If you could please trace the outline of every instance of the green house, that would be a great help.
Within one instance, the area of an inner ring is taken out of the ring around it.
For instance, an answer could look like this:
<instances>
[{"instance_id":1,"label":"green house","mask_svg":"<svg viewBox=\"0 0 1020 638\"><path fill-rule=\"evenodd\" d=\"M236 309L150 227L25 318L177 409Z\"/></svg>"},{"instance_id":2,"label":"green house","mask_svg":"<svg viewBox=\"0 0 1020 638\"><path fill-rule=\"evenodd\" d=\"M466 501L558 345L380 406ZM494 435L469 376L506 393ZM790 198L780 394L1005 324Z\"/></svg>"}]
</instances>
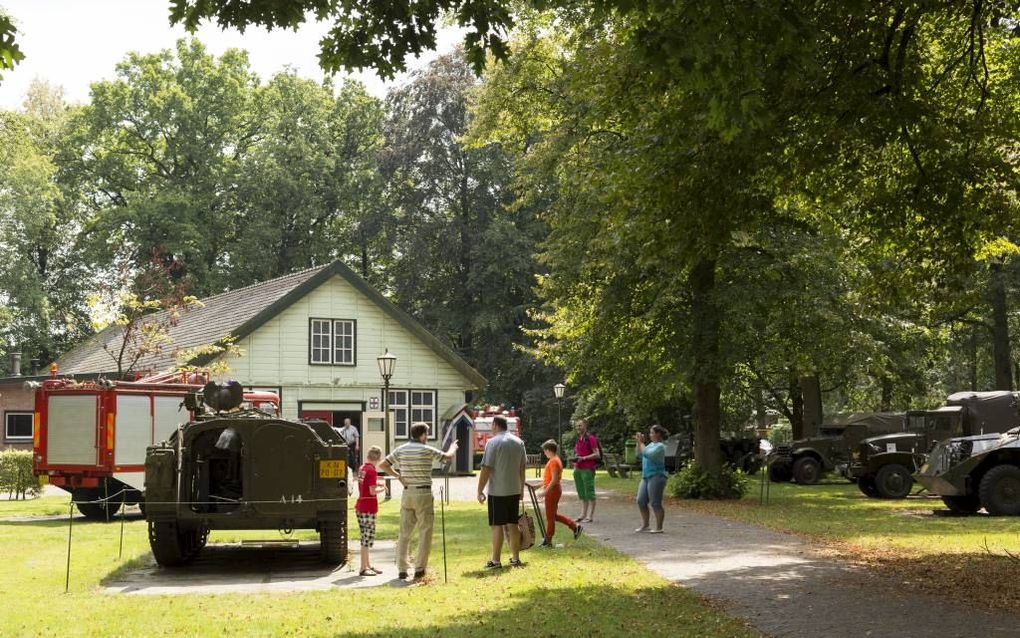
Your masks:
<instances>
[{"instance_id":1,"label":"green house","mask_svg":"<svg viewBox=\"0 0 1020 638\"><path fill-rule=\"evenodd\" d=\"M388 351L397 357L389 392L392 446L407 440L410 423L421 421L431 425L431 437L437 442L443 432L443 415L457 414L472 393L484 388L486 379L406 313L395 306L344 264L336 262L203 299L201 306L183 312L172 322L164 322L171 345L139 358L132 370L138 373L155 373L173 369L179 352L232 337L242 354L220 356L230 371L223 377L237 380L249 388L279 393L284 418L318 417L340 427L347 418L363 433L364 443L383 446L384 388L376 358ZM57 360L61 375L115 374L117 369L113 355L124 340L122 327L112 326ZM470 433L458 432L463 447L469 448ZM466 470L469 450L464 449L465 460L456 465ZM204 365L213 361L197 359L190 363ZM156 312L152 321L166 319Z\"/></svg>"}]
</instances>

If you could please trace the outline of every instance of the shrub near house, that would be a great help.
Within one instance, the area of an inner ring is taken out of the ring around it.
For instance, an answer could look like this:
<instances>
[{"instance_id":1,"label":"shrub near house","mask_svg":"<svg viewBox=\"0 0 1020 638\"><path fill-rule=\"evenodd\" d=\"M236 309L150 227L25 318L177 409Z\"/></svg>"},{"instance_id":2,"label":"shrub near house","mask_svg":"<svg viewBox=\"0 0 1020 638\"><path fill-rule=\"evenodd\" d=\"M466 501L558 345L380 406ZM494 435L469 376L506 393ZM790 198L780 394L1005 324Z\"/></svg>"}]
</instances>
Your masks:
<instances>
[{"instance_id":1,"label":"shrub near house","mask_svg":"<svg viewBox=\"0 0 1020 638\"><path fill-rule=\"evenodd\" d=\"M0 452L0 493L7 493L9 498L25 498L29 496L35 496L41 489L41 478L34 475L32 465L32 452L24 450L5 450Z\"/></svg>"}]
</instances>

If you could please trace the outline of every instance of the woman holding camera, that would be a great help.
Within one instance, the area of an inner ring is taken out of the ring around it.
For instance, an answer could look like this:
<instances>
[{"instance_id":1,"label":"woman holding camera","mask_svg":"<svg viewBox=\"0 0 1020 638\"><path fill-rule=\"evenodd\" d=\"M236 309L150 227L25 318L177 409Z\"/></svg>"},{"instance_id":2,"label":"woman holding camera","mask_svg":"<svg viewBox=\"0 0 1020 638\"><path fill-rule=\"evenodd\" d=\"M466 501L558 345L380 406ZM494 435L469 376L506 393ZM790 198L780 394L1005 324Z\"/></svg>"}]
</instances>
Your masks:
<instances>
[{"instance_id":1,"label":"woman holding camera","mask_svg":"<svg viewBox=\"0 0 1020 638\"><path fill-rule=\"evenodd\" d=\"M668 431L660 425L653 425L649 432L650 442L646 443L645 435L639 432L635 434L637 455L642 459L642 479L639 486L637 501L642 519L642 526L634 531L639 532L662 533L664 514L662 501L667 478L665 467L665 441L669 435ZM649 528L650 518L649 505L655 514L656 524L654 529Z\"/></svg>"}]
</instances>

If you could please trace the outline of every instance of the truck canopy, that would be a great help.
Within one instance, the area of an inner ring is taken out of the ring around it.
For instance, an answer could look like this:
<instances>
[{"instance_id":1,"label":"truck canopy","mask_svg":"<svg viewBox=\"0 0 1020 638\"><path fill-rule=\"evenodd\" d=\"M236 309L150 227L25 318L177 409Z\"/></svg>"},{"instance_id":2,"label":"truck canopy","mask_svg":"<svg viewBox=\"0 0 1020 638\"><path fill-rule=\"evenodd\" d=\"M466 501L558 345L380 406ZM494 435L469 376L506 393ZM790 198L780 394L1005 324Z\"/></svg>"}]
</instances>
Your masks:
<instances>
[{"instance_id":1,"label":"truck canopy","mask_svg":"<svg viewBox=\"0 0 1020 638\"><path fill-rule=\"evenodd\" d=\"M966 408L967 431L971 434L979 434L987 432L1002 432L1020 425L1020 413L1018 409L1017 393L1006 391L993 391L991 392L959 392L951 395L946 399L947 406L959 405Z\"/></svg>"}]
</instances>

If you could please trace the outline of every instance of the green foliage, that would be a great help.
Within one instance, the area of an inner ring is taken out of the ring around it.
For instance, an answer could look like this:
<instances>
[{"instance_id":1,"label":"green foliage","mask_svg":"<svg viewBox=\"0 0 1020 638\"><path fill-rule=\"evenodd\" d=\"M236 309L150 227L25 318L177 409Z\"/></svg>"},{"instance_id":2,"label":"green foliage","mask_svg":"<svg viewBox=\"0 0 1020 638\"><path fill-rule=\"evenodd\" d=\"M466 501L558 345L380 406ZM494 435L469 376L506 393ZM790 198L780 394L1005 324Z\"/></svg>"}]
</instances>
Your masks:
<instances>
[{"instance_id":1,"label":"green foliage","mask_svg":"<svg viewBox=\"0 0 1020 638\"><path fill-rule=\"evenodd\" d=\"M17 30L9 16L0 12L0 69L13 70L15 65L24 59L24 54L20 49L20 45L16 42ZM0 75L0 80L2 80L3 75Z\"/></svg>"},{"instance_id":2,"label":"green foliage","mask_svg":"<svg viewBox=\"0 0 1020 638\"><path fill-rule=\"evenodd\" d=\"M426 69L413 75L407 84L391 92L387 100L388 115L380 164L392 210L384 222L392 256L385 269L386 285L397 302L490 379L483 400L523 408L527 435L551 436L555 431L552 385L558 380L549 368L536 362L530 350L532 342L520 329L533 326L526 311L536 303L533 288L536 248L547 232L534 207L519 204L511 191L509 158L497 144L467 145L464 139L472 123L467 100L479 83L461 54L441 56Z\"/></svg>"},{"instance_id":3,"label":"green foliage","mask_svg":"<svg viewBox=\"0 0 1020 638\"><path fill-rule=\"evenodd\" d=\"M193 33L204 19L215 19L220 26L234 26L242 31L251 25L295 29L312 16L317 20L332 20L332 28L320 42L319 60L323 69L332 73L345 69L350 71L371 68L386 80L406 70L406 60L436 48L437 28L441 20L448 19L466 30L464 44L474 68L481 70L487 50L499 56L506 54L505 35L513 23L510 4L498 1L437 0L432 2L400 3L383 3L360 0L299 0L271 0L254 3L212 2L205 0L172 0L171 23L183 25Z\"/></svg>"},{"instance_id":4,"label":"green foliage","mask_svg":"<svg viewBox=\"0 0 1020 638\"><path fill-rule=\"evenodd\" d=\"M0 250L5 256L0 265L0 342L15 345L27 359L38 358L45 364L69 346L90 334L87 310L82 289L90 287L95 278L82 260L82 249L78 242L84 235L78 193L59 184L60 156L68 146L69 120L76 110L66 106L61 92L41 82L34 82L29 89L23 111L0 113Z\"/></svg>"},{"instance_id":5,"label":"green foliage","mask_svg":"<svg viewBox=\"0 0 1020 638\"><path fill-rule=\"evenodd\" d=\"M720 500L733 499L740 499L749 491L751 482L749 477L742 472L728 465L723 465L719 473L710 473L693 464L689 464L668 479L665 492L670 496L686 499Z\"/></svg>"},{"instance_id":6,"label":"green foliage","mask_svg":"<svg viewBox=\"0 0 1020 638\"><path fill-rule=\"evenodd\" d=\"M34 475L32 462L33 452L29 450L19 450L9 449L0 451L0 492L7 492L10 497L24 499L35 495L42 490L41 478Z\"/></svg>"},{"instance_id":7,"label":"green foliage","mask_svg":"<svg viewBox=\"0 0 1020 638\"><path fill-rule=\"evenodd\" d=\"M792 440L792 426L787 422L780 422L773 425L768 432L768 440L773 446L791 442Z\"/></svg>"}]
</instances>

